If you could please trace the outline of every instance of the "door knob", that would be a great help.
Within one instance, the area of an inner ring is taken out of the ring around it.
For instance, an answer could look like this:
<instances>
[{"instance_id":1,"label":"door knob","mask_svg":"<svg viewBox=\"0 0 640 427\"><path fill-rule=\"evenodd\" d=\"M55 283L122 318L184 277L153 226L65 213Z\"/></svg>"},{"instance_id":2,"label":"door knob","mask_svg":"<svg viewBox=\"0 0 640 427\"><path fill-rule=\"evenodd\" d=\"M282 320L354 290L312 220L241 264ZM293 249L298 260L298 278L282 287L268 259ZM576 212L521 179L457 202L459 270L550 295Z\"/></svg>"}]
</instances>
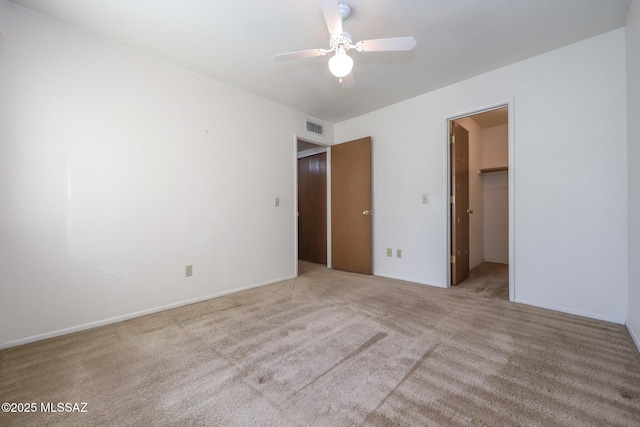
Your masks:
<instances>
[{"instance_id":1,"label":"door knob","mask_svg":"<svg viewBox=\"0 0 640 427\"><path fill-rule=\"evenodd\" d=\"M469 214L473 214L474 213L473 209L468 209L465 211Z\"/></svg>"},{"instance_id":2,"label":"door knob","mask_svg":"<svg viewBox=\"0 0 640 427\"><path fill-rule=\"evenodd\" d=\"M364 214L362 215L369 216L373 214L373 212L369 210L366 210L362 212Z\"/></svg>"}]
</instances>

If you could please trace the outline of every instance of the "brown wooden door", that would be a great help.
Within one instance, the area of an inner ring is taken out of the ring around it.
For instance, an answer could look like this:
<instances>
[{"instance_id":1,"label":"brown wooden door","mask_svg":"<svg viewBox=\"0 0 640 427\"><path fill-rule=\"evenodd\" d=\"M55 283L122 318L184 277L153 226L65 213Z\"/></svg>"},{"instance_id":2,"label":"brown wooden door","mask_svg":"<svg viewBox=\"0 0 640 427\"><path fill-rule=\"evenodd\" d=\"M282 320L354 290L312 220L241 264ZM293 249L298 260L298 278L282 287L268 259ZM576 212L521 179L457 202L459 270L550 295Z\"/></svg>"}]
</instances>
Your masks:
<instances>
[{"instance_id":1,"label":"brown wooden door","mask_svg":"<svg viewBox=\"0 0 640 427\"><path fill-rule=\"evenodd\" d=\"M327 264L327 197L326 174L326 152L298 159L298 258L306 261Z\"/></svg>"},{"instance_id":2,"label":"brown wooden door","mask_svg":"<svg viewBox=\"0 0 640 427\"><path fill-rule=\"evenodd\" d=\"M452 198L451 209L451 284L456 285L469 276L469 158L469 135L466 129L454 121L451 125L450 156L451 160L451 194Z\"/></svg>"},{"instance_id":3,"label":"brown wooden door","mask_svg":"<svg viewBox=\"0 0 640 427\"><path fill-rule=\"evenodd\" d=\"M331 147L331 201L332 253L332 268L366 274L372 274L372 217L371 150L371 138L367 137Z\"/></svg>"}]
</instances>

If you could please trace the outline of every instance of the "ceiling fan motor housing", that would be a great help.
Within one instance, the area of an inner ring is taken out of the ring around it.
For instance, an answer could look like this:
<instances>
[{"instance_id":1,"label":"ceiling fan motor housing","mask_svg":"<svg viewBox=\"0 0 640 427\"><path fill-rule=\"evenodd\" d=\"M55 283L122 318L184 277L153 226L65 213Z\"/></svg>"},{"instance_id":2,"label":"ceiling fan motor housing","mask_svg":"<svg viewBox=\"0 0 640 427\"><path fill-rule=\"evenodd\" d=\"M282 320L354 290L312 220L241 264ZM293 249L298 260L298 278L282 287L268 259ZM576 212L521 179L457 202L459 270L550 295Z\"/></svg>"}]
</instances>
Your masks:
<instances>
[{"instance_id":1,"label":"ceiling fan motor housing","mask_svg":"<svg viewBox=\"0 0 640 427\"><path fill-rule=\"evenodd\" d=\"M337 49L338 47L343 46L347 52L352 46L352 38L351 34L347 32L343 32L342 34L331 34L329 43L332 51Z\"/></svg>"}]
</instances>

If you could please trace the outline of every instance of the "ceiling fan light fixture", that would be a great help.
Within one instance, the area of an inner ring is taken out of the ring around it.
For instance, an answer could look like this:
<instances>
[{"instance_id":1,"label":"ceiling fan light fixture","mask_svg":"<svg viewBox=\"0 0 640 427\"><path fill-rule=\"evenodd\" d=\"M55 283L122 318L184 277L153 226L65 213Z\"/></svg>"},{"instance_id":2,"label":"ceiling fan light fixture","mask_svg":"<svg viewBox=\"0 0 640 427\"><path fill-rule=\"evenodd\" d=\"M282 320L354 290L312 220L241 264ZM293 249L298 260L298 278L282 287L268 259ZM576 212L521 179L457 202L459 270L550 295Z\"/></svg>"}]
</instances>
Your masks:
<instances>
[{"instance_id":1,"label":"ceiling fan light fixture","mask_svg":"<svg viewBox=\"0 0 640 427\"><path fill-rule=\"evenodd\" d=\"M339 47L334 56L329 59L328 65L330 70L333 75L339 78L345 77L352 71L353 65L353 59L347 55L345 50L343 47Z\"/></svg>"},{"instance_id":2,"label":"ceiling fan light fixture","mask_svg":"<svg viewBox=\"0 0 640 427\"><path fill-rule=\"evenodd\" d=\"M412 50L416 45L416 39L410 36L404 37L385 38L362 40L355 44L350 34L344 31L342 23L352 14L349 6L336 0L320 0L322 10L329 33L329 43L330 49L311 49L274 55L274 60L279 62L323 56L331 52L336 52L327 62L331 73L338 78L344 88L353 87L353 77L351 73L353 66L353 59L346 53L352 49L361 52L406 51Z\"/></svg>"}]
</instances>

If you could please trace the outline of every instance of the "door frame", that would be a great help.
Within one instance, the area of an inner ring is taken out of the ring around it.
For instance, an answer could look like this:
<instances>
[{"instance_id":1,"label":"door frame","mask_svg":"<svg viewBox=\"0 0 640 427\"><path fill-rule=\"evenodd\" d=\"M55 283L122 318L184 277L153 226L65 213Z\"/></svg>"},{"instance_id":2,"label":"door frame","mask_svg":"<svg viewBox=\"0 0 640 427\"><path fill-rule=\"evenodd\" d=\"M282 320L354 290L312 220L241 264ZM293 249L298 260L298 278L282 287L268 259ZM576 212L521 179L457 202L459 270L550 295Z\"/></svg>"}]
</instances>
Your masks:
<instances>
[{"instance_id":1,"label":"door frame","mask_svg":"<svg viewBox=\"0 0 640 427\"><path fill-rule=\"evenodd\" d=\"M294 248L293 252L294 276L298 277L298 153L297 148L299 140L313 144L326 149L327 185L327 237L327 268L331 268L331 176L331 145L324 141L317 140L308 136L302 137L294 133L293 138L293 183L293 216Z\"/></svg>"},{"instance_id":2,"label":"door frame","mask_svg":"<svg viewBox=\"0 0 640 427\"><path fill-rule=\"evenodd\" d=\"M508 107L508 113L508 208L509 262L509 301L515 301L516 293L515 270L516 266L515 251L515 140L514 125L515 121L514 110L514 99L510 98L505 100L459 112L445 116L443 123L444 130L445 156L444 162L445 168L445 183L444 196L445 204L444 215L446 226L445 230L446 252L445 260L446 264L446 288L451 287L451 267L450 263L451 245L451 205L449 201L451 181L450 135L450 122L458 119L501 108Z\"/></svg>"}]
</instances>

